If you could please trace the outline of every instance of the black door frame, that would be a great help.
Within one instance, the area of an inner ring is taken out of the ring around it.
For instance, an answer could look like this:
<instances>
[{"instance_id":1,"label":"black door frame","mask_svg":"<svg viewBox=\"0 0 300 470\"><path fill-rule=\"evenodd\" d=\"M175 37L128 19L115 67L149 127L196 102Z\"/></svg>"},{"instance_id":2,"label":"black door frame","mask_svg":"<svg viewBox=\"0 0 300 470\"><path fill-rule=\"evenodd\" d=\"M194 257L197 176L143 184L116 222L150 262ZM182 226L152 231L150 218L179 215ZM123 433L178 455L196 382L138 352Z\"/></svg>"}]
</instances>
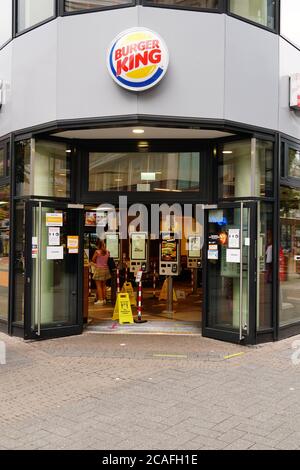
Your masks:
<instances>
[{"instance_id":1,"label":"black door frame","mask_svg":"<svg viewBox=\"0 0 300 470\"><path fill-rule=\"evenodd\" d=\"M40 200L37 199L25 201L25 277L24 300L24 339L43 339L60 337L81 334L83 330L83 288L81 275L83 271L83 210L74 205L63 202ZM33 213L33 208L38 206L41 201L42 207L46 207L64 210L74 210L78 211L78 220L79 250L78 256L76 288L77 288L76 317L76 322L74 325L49 327L41 329L40 335L38 335L36 330L32 330L31 326L32 304L32 299L31 295L32 287L32 241Z\"/></svg>"},{"instance_id":2,"label":"black door frame","mask_svg":"<svg viewBox=\"0 0 300 470\"><path fill-rule=\"evenodd\" d=\"M220 203L216 205L206 207L205 214L204 231L203 262L203 300L202 323L202 336L235 343L256 344L256 323L257 301L257 225L257 201L239 201L241 202L224 203ZM229 331L208 327L209 298L208 295L209 290L208 279L208 262L207 258L208 246L208 210L213 209L240 208L242 203L244 208L249 208L250 212L250 229L249 234L250 238L249 257L249 319L248 332L242 341L240 341L239 332Z\"/></svg>"}]
</instances>

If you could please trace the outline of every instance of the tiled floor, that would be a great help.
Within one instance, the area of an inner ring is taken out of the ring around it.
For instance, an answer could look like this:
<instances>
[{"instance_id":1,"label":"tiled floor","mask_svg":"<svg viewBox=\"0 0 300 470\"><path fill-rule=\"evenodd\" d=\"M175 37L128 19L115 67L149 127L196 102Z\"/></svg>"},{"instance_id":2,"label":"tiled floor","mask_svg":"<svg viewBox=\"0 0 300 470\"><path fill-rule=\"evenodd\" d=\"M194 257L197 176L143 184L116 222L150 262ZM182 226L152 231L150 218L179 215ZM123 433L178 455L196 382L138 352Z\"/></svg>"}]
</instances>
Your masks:
<instances>
[{"instance_id":1,"label":"tiled floor","mask_svg":"<svg viewBox=\"0 0 300 470\"><path fill-rule=\"evenodd\" d=\"M156 296L153 295L153 290L150 288L143 289L143 310L142 308L143 317L150 322L163 322L165 323L174 321L188 323L195 323L195 326L198 326L202 319L202 315L201 311L202 307L202 294L201 289L199 289L197 295L192 295L189 287L175 286L175 289L178 294L178 290L185 298L178 298L176 302L173 303L173 309L174 311L172 315L165 313L167 305L165 300L159 300L160 291L156 290ZM112 317L113 307L111 303L108 303L104 306L95 305L92 298L89 307L89 318L93 324L110 321ZM136 316L137 310L135 306L132 306L133 315Z\"/></svg>"}]
</instances>

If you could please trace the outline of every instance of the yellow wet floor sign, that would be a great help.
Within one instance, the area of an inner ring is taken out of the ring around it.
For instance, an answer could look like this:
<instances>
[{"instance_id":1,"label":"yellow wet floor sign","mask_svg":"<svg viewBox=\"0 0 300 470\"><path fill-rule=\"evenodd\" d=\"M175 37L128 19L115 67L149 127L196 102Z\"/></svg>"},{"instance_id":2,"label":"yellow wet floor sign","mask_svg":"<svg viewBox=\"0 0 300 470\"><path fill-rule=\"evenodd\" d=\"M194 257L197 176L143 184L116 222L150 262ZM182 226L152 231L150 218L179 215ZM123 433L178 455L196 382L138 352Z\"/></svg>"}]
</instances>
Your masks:
<instances>
[{"instance_id":1,"label":"yellow wet floor sign","mask_svg":"<svg viewBox=\"0 0 300 470\"><path fill-rule=\"evenodd\" d=\"M130 302L129 294L127 293L118 293L116 302L112 319L115 320L119 320L120 325L121 324L130 324L134 323L133 318Z\"/></svg>"},{"instance_id":2,"label":"yellow wet floor sign","mask_svg":"<svg viewBox=\"0 0 300 470\"><path fill-rule=\"evenodd\" d=\"M131 282L126 282L123 284L122 291L120 292L124 293L128 293L130 299L130 303L132 306L136 306L137 304L136 299L135 297L133 288Z\"/></svg>"},{"instance_id":3,"label":"yellow wet floor sign","mask_svg":"<svg viewBox=\"0 0 300 470\"><path fill-rule=\"evenodd\" d=\"M167 300L168 292L168 281L166 278L165 280L162 287L161 292L160 290L159 300ZM173 290L173 301L176 302L177 302L177 298L174 288Z\"/></svg>"}]
</instances>

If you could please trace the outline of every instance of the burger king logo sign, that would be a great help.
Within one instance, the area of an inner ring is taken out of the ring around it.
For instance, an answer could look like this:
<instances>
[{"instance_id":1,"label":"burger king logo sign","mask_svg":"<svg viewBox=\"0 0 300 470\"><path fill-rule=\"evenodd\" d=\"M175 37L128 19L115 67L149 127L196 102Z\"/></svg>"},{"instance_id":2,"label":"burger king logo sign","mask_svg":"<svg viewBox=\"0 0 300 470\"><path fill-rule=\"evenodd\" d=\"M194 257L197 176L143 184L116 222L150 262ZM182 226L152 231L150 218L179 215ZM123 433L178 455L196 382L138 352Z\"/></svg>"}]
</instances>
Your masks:
<instances>
[{"instance_id":1,"label":"burger king logo sign","mask_svg":"<svg viewBox=\"0 0 300 470\"><path fill-rule=\"evenodd\" d=\"M107 66L110 74L116 83L125 89L138 92L146 90L156 85L164 76L168 68L169 56L167 48L162 38L156 33L148 29L142 28L134 28L120 33L113 41L107 53Z\"/></svg>"}]
</instances>

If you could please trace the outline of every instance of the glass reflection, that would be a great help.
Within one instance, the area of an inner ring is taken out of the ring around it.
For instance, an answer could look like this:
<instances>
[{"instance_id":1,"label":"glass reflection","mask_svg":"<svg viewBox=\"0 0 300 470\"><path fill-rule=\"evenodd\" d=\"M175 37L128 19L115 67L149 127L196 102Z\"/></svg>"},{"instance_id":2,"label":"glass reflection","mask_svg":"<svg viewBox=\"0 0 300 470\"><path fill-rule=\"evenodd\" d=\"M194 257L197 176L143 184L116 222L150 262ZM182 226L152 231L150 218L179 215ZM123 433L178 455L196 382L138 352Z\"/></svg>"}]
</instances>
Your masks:
<instances>
[{"instance_id":1,"label":"glass reflection","mask_svg":"<svg viewBox=\"0 0 300 470\"><path fill-rule=\"evenodd\" d=\"M300 321L300 192L299 190L282 187L280 193L280 238L279 261L280 295L280 325L282 326Z\"/></svg>"}]
</instances>

